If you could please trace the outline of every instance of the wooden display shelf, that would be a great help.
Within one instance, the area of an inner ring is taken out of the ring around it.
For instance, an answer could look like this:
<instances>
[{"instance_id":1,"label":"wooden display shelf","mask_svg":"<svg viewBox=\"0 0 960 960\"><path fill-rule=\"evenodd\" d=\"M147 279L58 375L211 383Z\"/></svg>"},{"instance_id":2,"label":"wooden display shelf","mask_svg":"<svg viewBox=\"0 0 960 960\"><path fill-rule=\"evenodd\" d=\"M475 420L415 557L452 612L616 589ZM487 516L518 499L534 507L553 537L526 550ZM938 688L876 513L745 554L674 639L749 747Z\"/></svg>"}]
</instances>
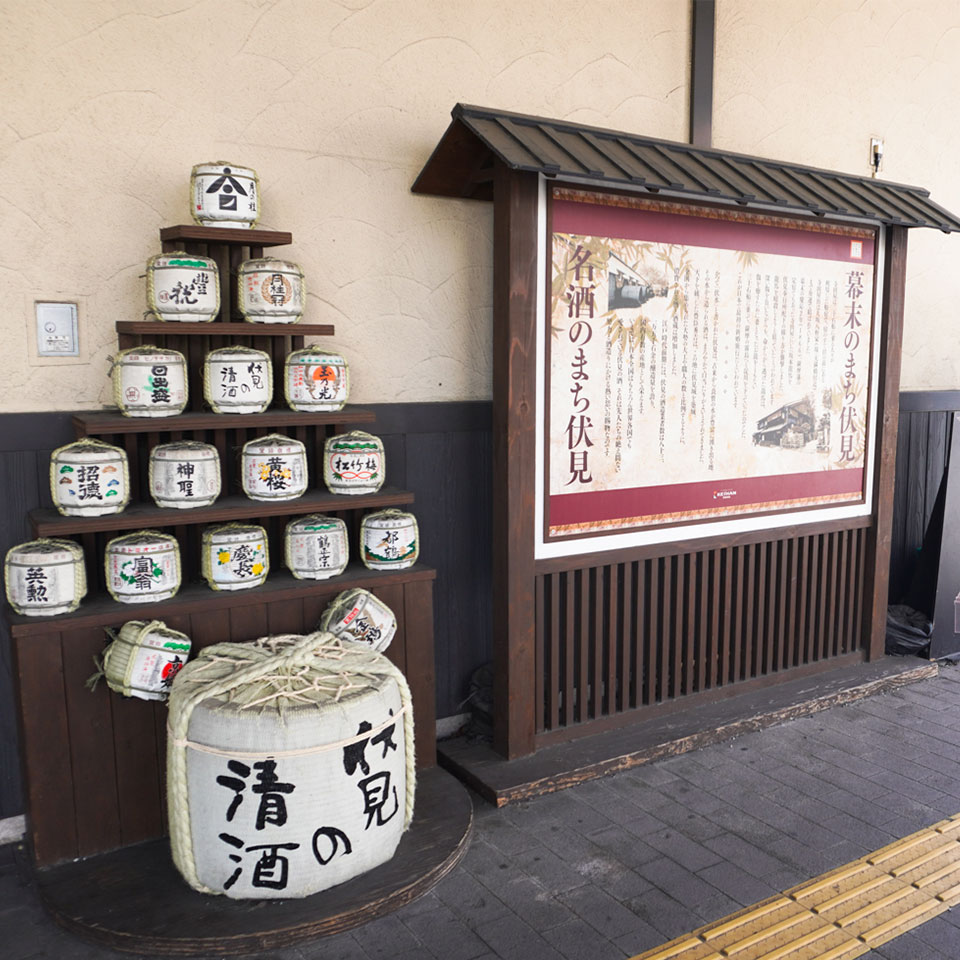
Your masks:
<instances>
[{"instance_id":1,"label":"wooden display shelf","mask_svg":"<svg viewBox=\"0 0 960 960\"><path fill-rule=\"evenodd\" d=\"M261 247L285 245L292 243L292 233L285 231L277 231L258 229L211 227L206 227L195 224L180 224L159 229L161 242L181 241L193 243L209 243Z\"/></svg>"},{"instance_id":2,"label":"wooden display shelf","mask_svg":"<svg viewBox=\"0 0 960 960\"><path fill-rule=\"evenodd\" d=\"M162 508L150 503L131 503L123 512L96 517L64 516L54 509L44 508L31 511L29 517L34 536L60 536L178 526L191 526L273 516L295 516L320 512L341 512L347 510L364 510L407 505L414 502L414 493L397 488L385 487L376 493L348 496L329 493L325 490L311 489L296 499L269 502L254 500L242 495L232 495L219 498L212 506L188 509Z\"/></svg>"},{"instance_id":3,"label":"wooden display shelf","mask_svg":"<svg viewBox=\"0 0 960 960\"><path fill-rule=\"evenodd\" d=\"M375 415L372 411L348 405L339 411L326 413L312 413L283 408L272 408L260 414L219 414L211 412L185 412L176 416L160 418L142 418L128 417L112 410L76 414L72 418L72 426L81 436L97 436L105 434L187 432L202 430L225 430L272 426L306 426L374 423Z\"/></svg>"},{"instance_id":4,"label":"wooden display shelf","mask_svg":"<svg viewBox=\"0 0 960 960\"><path fill-rule=\"evenodd\" d=\"M390 571L372 571L353 561L341 575L323 580L303 580L295 578L284 568L275 568L262 586L234 591L214 591L205 581L185 583L175 597L165 601L137 604L118 602L108 595L88 596L74 612L51 617L20 616L8 609L7 618L12 635L18 638L44 635L82 628L103 627L134 619L163 620L187 614L228 610L339 592L354 587L361 587L376 592L380 588L420 581L433 581L436 577L436 569L420 563L404 570Z\"/></svg>"},{"instance_id":5,"label":"wooden display shelf","mask_svg":"<svg viewBox=\"0 0 960 960\"><path fill-rule=\"evenodd\" d=\"M436 768L419 772L414 817L392 860L372 871L310 897L284 900L237 900L201 894L189 888L173 867L167 840L158 840L33 872L24 864L44 904L59 924L79 936L108 948L140 954L187 956L256 954L347 930L391 912L429 891L457 864L467 850L472 829L472 806L469 793L446 772Z\"/></svg>"},{"instance_id":6,"label":"wooden display shelf","mask_svg":"<svg viewBox=\"0 0 960 960\"><path fill-rule=\"evenodd\" d=\"M114 325L119 335L136 335L234 337L280 337L333 336L336 328L331 324L292 323L286 324L255 323L239 321L186 322L176 321L119 321Z\"/></svg>"}]
</instances>

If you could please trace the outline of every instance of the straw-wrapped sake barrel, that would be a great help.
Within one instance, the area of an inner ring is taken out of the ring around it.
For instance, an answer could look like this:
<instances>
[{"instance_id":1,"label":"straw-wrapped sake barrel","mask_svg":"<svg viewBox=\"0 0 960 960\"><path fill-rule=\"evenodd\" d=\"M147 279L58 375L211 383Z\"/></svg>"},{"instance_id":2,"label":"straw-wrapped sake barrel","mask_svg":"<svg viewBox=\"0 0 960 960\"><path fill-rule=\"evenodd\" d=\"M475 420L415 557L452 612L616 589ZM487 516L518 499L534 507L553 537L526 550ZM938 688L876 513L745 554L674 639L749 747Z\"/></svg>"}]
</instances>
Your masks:
<instances>
[{"instance_id":1,"label":"straw-wrapped sake barrel","mask_svg":"<svg viewBox=\"0 0 960 960\"><path fill-rule=\"evenodd\" d=\"M396 632L397 624L393 611L381 600L370 592L362 588L351 588L340 593L323 612L317 625L317 630L330 632L342 641L358 644L381 653L388 647Z\"/></svg>"},{"instance_id":2,"label":"straw-wrapped sake barrel","mask_svg":"<svg viewBox=\"0 0 960 960\"><path fill-rule=\"evenodd\" d=\"M249 229L255 227L260 215L259 201L259 182L255 170L225 161L196 164L191 171L191 210L194 221L203 226Z\"/></svg>"},{"instance_id":3,"label":"straw-wrapped sake barrel","mask_svg":"<svg viewBox=\"0 0 960 960\"><path fill-rule=\"evenodd\" d=\"M220 296L218 270L216 260L179 250L159 254L147 260L147 301L150 311L161 321L211 322L220 310Z\"/></svg>"},{"instance_id":4,"label":"straw-wrapped sake barrel","mask_svg":"<svg viewBox=\"0 0 960 960\"><path fill-rule=\"evenodd\" d=\"M326 439L324 450L324 480L330 492L340 494L362 494L376 492L383 485L385 473L385 457L383 443L379 438L363 431L353 431Z\"/></svg>"},{"instance_id":5,"label":"straw-wrapped sake barrel","mask_svg":"<svg viewBox=\"0 0 960 960\"><path fill-rule=\"evenodd\" d=\"M148 700L165 700L176 675L188 659L192 645L190 637L169 627L161 621L148 621L132 620L124 623L119 632L107 631L111 639L103 655L103 673L110 689L125 696Z\"/></svg>"},{"instance_id":6,"label":"straw-wrapped sake barrel","mask_svg":"<svg viewBox=\"0 0 960 960\"><path fill-rule=\"evenodd\" d=\"M150 530L142 530L109 540L105 550L105 573L108 592L119 602L128 603L158 602L173 597L178 591L181 584L181 572L179 546L175 537Z\"/></svg>"},{"instance_id":7,"label":"straw-wrapped sake barrel","mask_svg":"<svg viewBox=\"0 0 960 960\"><path fill-rule=\"evenodd\" d=\"M242 263L238 272L238 300L240 311L247 322L260 323L289 324L298 322L303 315L306 295L303 271L298 264L280 259L264 258L248 260Z\"/></svg>"},{"instance_id":8,"label":"straw-wrapped sake barrel","mask_svg":"<svg viewBox=\"0 0 960 960\"><path fill-rule=\"evenodd\" d=\"M170 443L158 445L151 449L149 463L149 478L150 494L158 506L185 509L208 506L212 504L220 494L221 488L220 458L215 446L198 441L175 441Z\"/></svg>"},{"instance_id":9,"label":"straw-wrapped sake barrel","mask_svg":"<svg viewBox=\"0 0 960 960\"><path fill-rule=\"evenodd\" d=\"M112 376L114 400L124 416L155 418L173 416L182 412L186 406L188 398L187 362L185 356L178 351L151 345L144 345L121 351L112 358Z\"/></svg>"},{"instance_id":10,"label":"straw-wrapped sake barrel","mask_svg":"<svg viewBox=\"0 0 960 960\"><path fill-rule=\"evenodd\" d=\"M243 346L232 346L211 350L204 359L203 374L204 399L216 413L260 413L267 409L273 397L273 382L271 357L266 352Z\"/></svg>"},{"instance_id":11,"label":"straw-wrapped sake barrel","mask_svg":"<svg viewBox=\"0 0 960 960\"><path fill-rule=\"evenodd\" d=\"M363 516L360 535L361 559L365 566L374 570L404 569L413 565L419 556L419 536L417 520L413 514L393 507Z\"/></svg>"},{"instance_id":12,"label":"straw-wrapped sake barrel","mask_svg":"<svg viewBox=\"0 0 960 960\"><path fill-rule=\"evenodd\" d=\"M62 539L39 539L13 546L6 554L4 568L6 598L16 613L28 616L50 616L75 611L87 591L83 550L76 542Z\"/></svg>"},{"instance_id":13,"label":"straw-wrapped sake barrel","mask_svg":"<svg viewBox=\"0 0 960 960\"><path fill-rule=\"evenodd\" d=\"M129 471L127 455L123 449L93 438L86 438L58 448L51 453L50 472L51 494L54 505L61 514L72 516L99 516L122 512L129 501Z\"/></svg>"},{"instance_id":14,"label":"straw-wrapped sake barrel","mask_svg":"<svg viewBox=\"0 0 960 960\"><path fill-rule=\"evenodd\" d=\"M187 883L198 891L241 899L304 897L329 888L389 861L413 814L415 779L412 705L405 677L384 656L319 635L267 637L252 643L224 643L205 648L176 678L170 695L167 782L172 857Z\"/></svg>"},{"instance_id":15,"label":"straw-wrapped sake barrel","mask_svg":"<svg viewBox=\"0 0 960 960\"><path fill-rule=\"evenodd\" d=\"M302 496L308 486L308 472L306 450L303 442L278 434L271 434L247 442L243 445L241 457L242 489L250 499L265 501L289 500Z\"/></svg>"},{"instance_id":16,"label":"straw-wrapped sake barrel","mask_svg":"<svg viewBox=\"0 0 960 960\"><path fill-rule=\"evenodd\" d=\"M318 346L309 346L291 352L285 359L284 382L285 399L292 409L309 412L330 412L340 410L347 402L349 390L349 372L347 362L342 356L330 353Z\"/></svg>"},{"instance_id":17,"label":"straw-wrapped sake barrel","mask_svg":"<svg viewBox=\"0 0 960 960\"><path fill-rule=\"evenodd\" d=\"M207 528L203 533L201 540L201 572L213 590L239 590L263 585L269 573L269 551L266 531L262 526L234 523Z\"/></svg>"},{"instance_id":18,"label":"straw-wrapped sake barrel","mask_svg":"<svg viewBox=\"0 0 960 960\"><path fill-rule=\"evenodd\" d=\"M341 574L346 568L349 557L348 535L345 522L339 518L314 514L294 519L287 524L285 532L285 563L295 578L302 579L326 579Z\"/></svg>"}]
</instances>

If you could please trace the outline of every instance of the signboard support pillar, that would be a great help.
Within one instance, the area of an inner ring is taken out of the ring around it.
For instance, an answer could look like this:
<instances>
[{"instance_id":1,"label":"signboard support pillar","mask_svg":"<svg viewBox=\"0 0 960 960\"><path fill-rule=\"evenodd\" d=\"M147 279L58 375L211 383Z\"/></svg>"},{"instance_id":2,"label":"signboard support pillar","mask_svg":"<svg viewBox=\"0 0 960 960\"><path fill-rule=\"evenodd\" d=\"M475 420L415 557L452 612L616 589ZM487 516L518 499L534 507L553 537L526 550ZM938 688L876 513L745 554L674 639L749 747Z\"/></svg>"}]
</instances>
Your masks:
<instances>
[{"instance_id":1,"label":"signboard support pillar","mask_svg":"<svg viewBox=\"0 0 960 960\"><path fill-rule=\"evenodd\" d=\"M882 338L878 374L877 393L879 404L875 437L876 463L873 480L874 523L869 529L864 587L863 646L870 661L884 656L896 456L899 407L899 392L907 243L907 229L903 227L888 227L886 232L881 323L877 334Z\"/></svg>"},{"instance_id":2,"label":"signboard support pillar","mask_svg":"<svg viewBox=\"0 0 960 960\"><path fill-rule=\"evenodd\" d=\"M534 695L536 668L534 597L535 581L534 567L537 274L539 180L537 173L512 171L497 161L494 178L493 478L493 558L494 748L508 759L533 753L536 728Z\"/></svg>"}]
</instances>

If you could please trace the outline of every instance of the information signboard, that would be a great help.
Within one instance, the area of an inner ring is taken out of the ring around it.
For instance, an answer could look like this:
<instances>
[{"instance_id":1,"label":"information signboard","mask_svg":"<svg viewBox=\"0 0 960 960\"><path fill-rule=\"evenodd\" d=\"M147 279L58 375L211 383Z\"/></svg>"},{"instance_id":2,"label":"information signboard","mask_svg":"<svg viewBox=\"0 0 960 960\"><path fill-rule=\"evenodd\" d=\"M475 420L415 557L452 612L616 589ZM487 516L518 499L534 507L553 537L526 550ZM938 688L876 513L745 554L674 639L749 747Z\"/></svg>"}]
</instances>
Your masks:
<instances>
[{"instance_id":1,"label":"information signboard","mask_svg":"<svg viewBox=\"0 0 960 960\"><path fill-rule=\"evenodd\" d=\"M545 368L541 462L543 468L542 539L546 543L741 519L830 507L859 505L868 513L871 399L877 231L835 222L818 222L554 186L547 209L547 281L542 342ZM590 550L606 549L594 539Z\"/></svg>"}]
</instances>

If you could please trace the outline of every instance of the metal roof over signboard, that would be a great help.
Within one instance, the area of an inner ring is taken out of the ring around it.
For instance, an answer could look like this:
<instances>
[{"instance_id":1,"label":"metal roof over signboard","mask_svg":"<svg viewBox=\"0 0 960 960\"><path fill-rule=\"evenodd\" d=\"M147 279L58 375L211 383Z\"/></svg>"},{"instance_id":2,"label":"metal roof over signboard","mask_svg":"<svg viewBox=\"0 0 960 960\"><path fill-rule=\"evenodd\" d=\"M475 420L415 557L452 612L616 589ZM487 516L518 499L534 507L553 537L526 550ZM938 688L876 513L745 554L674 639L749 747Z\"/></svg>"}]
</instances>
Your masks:
<instances>
[{"instance_id":1,"label":"metal roof over signboard","mask_svg":"<svg viewBox=\"0 0 960 960\"><path fill-rule=\"evenodd\" d=\"M744 207L771 207L821 216L827 215L907 227L934 227L946 232L960 232L960 219L929 199L929 191L922 188L789 163L534 116L459 104L452 110L452 122L412 187L414 193L492 200L491 168L494 157L511 169L538 172L547 177L623 186L652 193L666 192L699 200L732 201Z\"/></svg>"}]
</instances>

